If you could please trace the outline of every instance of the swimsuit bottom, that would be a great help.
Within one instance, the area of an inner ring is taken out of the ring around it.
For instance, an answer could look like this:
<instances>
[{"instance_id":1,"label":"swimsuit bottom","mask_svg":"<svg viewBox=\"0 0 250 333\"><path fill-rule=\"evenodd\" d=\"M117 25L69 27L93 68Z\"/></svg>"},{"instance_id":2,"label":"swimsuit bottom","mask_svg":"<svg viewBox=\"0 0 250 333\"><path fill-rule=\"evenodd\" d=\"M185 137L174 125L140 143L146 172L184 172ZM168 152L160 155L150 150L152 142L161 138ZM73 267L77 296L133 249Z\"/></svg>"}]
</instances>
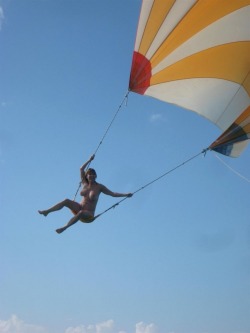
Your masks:
<instances>
[{"instance_id":1,"label":"swimsuit bottom","mask_svg":"<svg viewBox=\"0 0 250 333\"><path fill-rule=\"evenodd\" d=\"M81 218L80 221L86 223L90 223L94 221L95 217L93 216L88 216L90 217ZM78 215L76 214L78 213L72 210L71 211L74 215Z\"/></svg>"}]
</instances>

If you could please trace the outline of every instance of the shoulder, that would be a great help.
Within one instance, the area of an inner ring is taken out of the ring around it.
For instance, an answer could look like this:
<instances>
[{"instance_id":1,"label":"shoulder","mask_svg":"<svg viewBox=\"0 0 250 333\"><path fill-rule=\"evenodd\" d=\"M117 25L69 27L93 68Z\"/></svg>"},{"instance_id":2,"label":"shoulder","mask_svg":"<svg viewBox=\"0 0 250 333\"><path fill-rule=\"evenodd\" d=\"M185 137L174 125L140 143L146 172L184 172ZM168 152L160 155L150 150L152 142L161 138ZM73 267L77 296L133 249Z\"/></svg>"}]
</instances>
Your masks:
<instances>
[{"instance_id":1,"label":"shoulder","mask_svg":"<svg viewBox=\"0 0 250 333\"><path fill-rule=\"evenodd\" d=\"M103 192L107 190L107 187L105 185L98 183L98 186L101 192L102 191Z\"/></svg>"}]
</instances>

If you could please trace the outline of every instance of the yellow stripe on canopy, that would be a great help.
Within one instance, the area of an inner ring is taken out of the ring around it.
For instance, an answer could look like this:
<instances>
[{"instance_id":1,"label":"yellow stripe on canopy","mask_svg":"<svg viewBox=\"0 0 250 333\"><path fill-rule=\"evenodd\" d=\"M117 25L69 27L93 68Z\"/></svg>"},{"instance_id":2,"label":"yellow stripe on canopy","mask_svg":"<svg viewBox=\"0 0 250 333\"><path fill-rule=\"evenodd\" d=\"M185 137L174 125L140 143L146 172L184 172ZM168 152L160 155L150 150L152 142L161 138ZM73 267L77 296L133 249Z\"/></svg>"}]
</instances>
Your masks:
<instances>
[{"instance_id":1,"label":"yellow stripe on canopy","mask_svg":"<svg viewBox=\"0 0 250 333\"><path fill-rule=\"evenodd\" d=\"M163 41L161 46L153 56L150 60L152 67L153 68L179 46L185 42L194 35L196 34L209 25L232 12L250 4L250 0L202 0L195 4L185 17L181 20L173 31L165 41ZM141 53L145 55L147 54Z\"/></svg>"},{"instance_id":2,"label":"yellow stripe on canopy","mask_svg":"<svg viewBox=\"0 0 250 333\"><path fill-rule=\"evenodd\" d=\"M215 78L227 80L240 84L242 84L246 78L245 75L246 71L249 66L248 62L250 53L250 42L238 42L224 45L209 49L203 51L186 58L168 67L151 77L150 85L154 85L171 81L192 78ZM246 85L245 89L250 87ZM248 94L250 95L250 90L248 90Z\"/></svg>"},{"instance_id":3,"label":"yellow stripe on canopy","mask_svg":"<svg viewBox=\"0 0 250 333\"><path fill-rule=\"evenodd\" d=\"M150 16L144 29L144 31L139 50L140 53L145 55L147 52L154 39L160 28L168 13L175 1L176 0L165 1L159 0L155 0L152 7L151 11Z\"/></svg>"}]
</instances>

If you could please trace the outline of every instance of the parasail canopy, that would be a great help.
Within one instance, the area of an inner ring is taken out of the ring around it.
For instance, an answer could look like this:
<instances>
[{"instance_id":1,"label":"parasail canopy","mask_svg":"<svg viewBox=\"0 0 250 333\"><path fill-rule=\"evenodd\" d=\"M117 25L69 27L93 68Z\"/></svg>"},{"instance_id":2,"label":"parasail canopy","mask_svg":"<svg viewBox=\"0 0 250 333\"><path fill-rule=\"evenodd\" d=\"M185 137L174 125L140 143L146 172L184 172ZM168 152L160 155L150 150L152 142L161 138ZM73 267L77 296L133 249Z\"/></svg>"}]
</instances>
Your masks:
<instances>
[{"instance_id":1,"label":"parasail canopy","mask_svg":"<svg viewBox=\"0 0 250 333\"><path fill-rule=\"evenodd\" d=\"M202 115L215 124L225 132L208 148L230 156L238 156L250 138L250 23L250 0L142 0L142 4L134 50L129 85L129 90L143 95L147 95L179 106Z\"/></svg>"}]
</instances>

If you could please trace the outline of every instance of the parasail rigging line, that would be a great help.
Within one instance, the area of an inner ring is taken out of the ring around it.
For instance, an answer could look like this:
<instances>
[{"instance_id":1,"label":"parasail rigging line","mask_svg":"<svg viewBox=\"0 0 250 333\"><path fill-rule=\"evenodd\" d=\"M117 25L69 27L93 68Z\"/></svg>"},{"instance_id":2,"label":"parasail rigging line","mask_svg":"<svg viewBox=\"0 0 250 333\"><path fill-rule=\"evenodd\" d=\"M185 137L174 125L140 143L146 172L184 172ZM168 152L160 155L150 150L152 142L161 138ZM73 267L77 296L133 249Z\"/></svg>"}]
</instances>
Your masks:
<instances>
[{"instance_id":1,"label":"parasail rigging line","mask_svg":"<svg viewBox=\"0 0 250 333\"><path fill-rule=\"evenodd\" d=\"M142 186L133 192L132 193L133 195L141 191L154 183L158 181L169 174L173 172L179 168L190 162L197 157L202 154L205 156L206 152L210 149L209 148L205 148L207 149L204 149L199 153L191 157L183 162L179 164L173 168L167 171L161 175L157 177L151 181ZM129 197L125 197L99 214L95 216L94 220L96 219L110 210L115 208L116 207L121 203L127 199Z\"/></svg>"},{"instance_id":2,"label":"parasail rigging line","mask_svg":"<svg viewBox=\"0 0 250 333\"><path fill-rule=\"evenodd\" d=\"M128 90L119 106L114 115L102 137L94 153L95 156L96 154L104 140L108 133L116 118L123 105L127 106L127 102L129 93L130 91ZM90 161L89 165L91 163Z\"/></svg>"},{"instance_id":3,"label":"parasail rigging line","mask_svg":"<svg viewBox=\"0 0 250 333\"><path fill-rule=\"evenodd\" d=\"M114 115L106 129L102 137L93 154L94 155L96 155L108 133L112 126L122 107L125 103L125 106L127 106L127 102L129 93L130 91L128 90L125 95L122 101L118 107ZM81 180L79 184L73 200L75 201L77 195L81 186L82 183ZM91 163L91 161L87 164L86 169L87 171Z\"/></svg>"},{"instance_id":4,"label":"parasail rigging line","mask_svg":"<svg viewBox=\"0 0 250 333\"><path fill-rule=\"evenodd\" d=\"M246 181L246 182L250 183L250 179L249 179L243 175L241 174L230 166L216 154L214 152L214 155L221 163L225 165L228 169L239 177Z\"/></svg>"},{"instance_id":5,"label":"parasail rigging line","mask_svg":"<svg viewBox=\"0 0 250 333\"><path fill-rule=\"evenodd\" d=\"M242 80L241 85L240 84L238 88L235 92L229 101L223 112L217 120L217 122L222 118L224 114L227 110L240 90L241 89L243 85L246 81L247 80L249 75L249 70L248 72Z\"/></svg>"}]
</instances>

